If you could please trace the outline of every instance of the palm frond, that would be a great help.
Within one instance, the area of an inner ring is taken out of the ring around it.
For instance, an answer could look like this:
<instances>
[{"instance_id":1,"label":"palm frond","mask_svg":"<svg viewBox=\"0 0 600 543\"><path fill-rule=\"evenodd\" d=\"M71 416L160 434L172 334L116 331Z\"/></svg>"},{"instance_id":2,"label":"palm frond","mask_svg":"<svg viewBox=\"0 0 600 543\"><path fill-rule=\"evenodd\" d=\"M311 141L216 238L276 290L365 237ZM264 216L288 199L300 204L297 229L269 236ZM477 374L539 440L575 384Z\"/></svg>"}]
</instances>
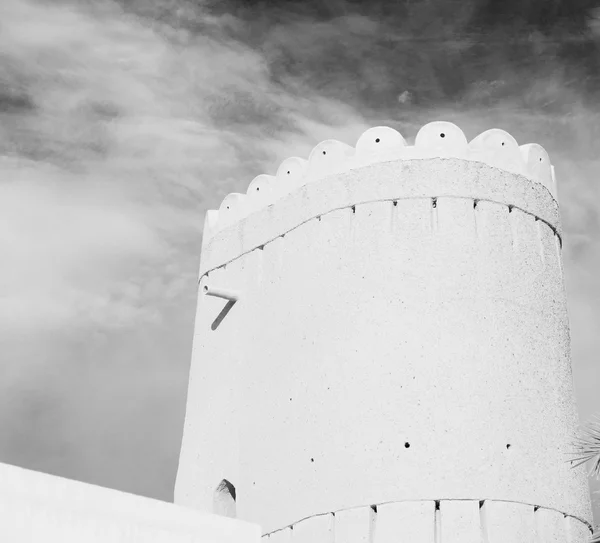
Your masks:
<instances>
[{"instance_id":1,"label":"palm frond","mask_svg":"<svg viewBox=\"0 0 600 543\"><path fill-rule=\"evenodd\" d=\"M577 467L589 461L593 462L588 476L600 477L600 417L596 416L580 428L579 435L574 444L577 450L576 454L577 458L570 459L570 463L578 462L573 468ZM600 538L597 542L600 543Z\"/></svg>"}]
</instances>

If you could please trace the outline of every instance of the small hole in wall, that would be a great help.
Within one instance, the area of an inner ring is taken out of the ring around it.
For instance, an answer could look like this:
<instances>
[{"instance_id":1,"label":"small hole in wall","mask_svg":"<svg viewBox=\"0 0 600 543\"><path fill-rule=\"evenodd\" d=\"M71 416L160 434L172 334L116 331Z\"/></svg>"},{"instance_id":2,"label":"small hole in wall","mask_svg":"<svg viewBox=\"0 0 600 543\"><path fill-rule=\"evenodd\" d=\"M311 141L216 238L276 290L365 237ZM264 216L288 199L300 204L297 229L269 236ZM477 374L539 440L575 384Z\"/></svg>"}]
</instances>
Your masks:
<instances>
[{"instance_id":1,"label":"small hole in wall","mask_svg":"<svg viewBox=\"0 0 600 543\"><path fill-rule=\"evenodd\" d=\"M404 448L410 448L410 444L409 442L405 442L404 446L406 447Z\"/></svg>"},{"instance_id":2,"label":"small hole in wall","mask_svg":"<svg viewBox=\"0 0 600 543\"><path fill-rule=\"evenodd\" d=\"M478 200L474 200L473 203L473 208L476 209L478 204Z\"/></svg>"},{"instance_id":3,"label":"small hole in wall","mask_svg":"<svg viewBox=\"0 0 600 543\"><path fill-rule=\"evenodd\" d=\"M291 172L288 170L287 173L287 175L290 175Z\"/></svg>"},{"instance_id":4,"label":"small hole in wall","mask_svg":"<svg viewBox=\"0 0 600 543\"><path fill-rule=\"evenodd\" d=\"M485 502L485 500L480 500L479 503L479 508L481 509L483 506Z\"/></svg>"},{"instance_id":5,"label":"small hole in wall","mask_svg":"<svg viewBox=\"0 0 600 543\"><path fill-rule=\"evenodd\" d=\"M317 216L317 220L320 221L321 221L321 216Z\"/></svg>"},{"instance_id":6,"label":"small hole in wall","mask_svg":"<svg viewBox=\"0 0 600 543\"><path fill-rule=\"evenodd\" d=\"M259 191L261 189L258 187L256 187L256 191Z\"/></svg>"},{"instance_id":7,"label":"small hole in wall","mask_svg":"<svg viewBox=\"0 0 600 543\"><path fill-rule=\"evenodd\" d=\"M323 155L326 155L326 151L324 149L322 152Z\"/></svg>"},{"instance_id":8,"label":"small hole in wall","mask_svg":"<svg viewBox=\"0 0 600 543\"><path fill-rule=\"evenodd\" d=\"M445 133L440 133L440 137L443 138L445 138Z\"/></svg>"},{"instance_id":9,"label":"small hole in wall","mask_svg":"<svg viewBox=\"0 0 600 543\"><path fill-rule=\"evenodd\" d=\"M314 462L314 458L311 458L311 462Z\"/></svg>"},{"instance_id":10,"label":"small hole in wall","mask_svg":"<svg viewBox=\"0 0 600 543\"><path fill-rule=\"evenodd\" d=\"M501 144L501 146L504 146L505 144L504 140Z\"/></svg>"},{"instance_id":11,"label":"small hole in wall","mask_svg":"<svg viewBox=\"0 0 600 543\"><path fill-rule=\"evenodd\" d=\"M434 208L434 210L437 206L437 198L432 198L432 208Z\"/></svg>"},{"instance_id":12,"label":"small hole in wall","mask_svg":"<svg viewBox=\"0 0 600 543\"><path fill-rule=\"evenodd\" d=\"M260 250L264 250L264 245L262 245L257 248Z\"/></svg>"},{"instance_id":13,"label":"small hole in wall","mask_svg":"<svg viewBox=\"0 0 600 543\"><path fill-rule=\"evenodd\" d=\"M371 505L371 510L375 513L377 513L377 505Z\"/></svg>"},{"instance_id":14,"label":"small hole in wall","mask_svg":"<svg viewBox=\"0 0 600 543\"><path fill-rule=\"evenodd\" d=\"M208 285L204 285L203 289L205 291L203 292L208 292Z\"/></svg>"},{"instance_id":15,"label":"small hole in wall","mask_svg":"<svg viewBox=\"0 0 600 543\"><path fill-rule=\"evenodd\" d=\"M508 207L508 212L511 213L512 213L513 209L514 206L510 205Z\"/></svg>"},{"instance_id":16,"label":"small hole in wall","mask_svg":"<svg viewBox=\"0 0 600 543\"><path fill-rule=\"evenodd\" d=\"M511 444L506 444L506 448L507 450L511 448Z\"/></svg>"},{"instance_id":17,"label":"small hole in wall","mask_svg":"<svg viewBox=\"0 0 600 543\"><path fill-rule=\"evenodd\" d=\"M439 500L435 500L435 510L440 510L440 502Z\"/></svg>"},{"instance_id":18,"label":"small hole in wall","mask_svg":"<svg viewBox=\"0 0 600 543\"><path fill-rule=\"evenodd\" d=\"M380 142L380 138L376 138L375 142L378 143Z\"/></svg>"},{"instance_id":19,"label":"small hole in wall","mask_svg":"<svg viewBox=\"0 0 600 543\"><path fill-rule=\"evenodd\" d=\"M540 162L542 162L542 158L540 156L539 161Z\"/></svg>"},{"instance_id":20,"label":"small hole in wall","mask_svg":"<svg viewBox=\"0 0 600 543\"><path fill-rule=\"evenodd\" d=\"M355 213L356 212L356 208L357 207L353 206L350 208L352 209L352 213Z\"/></svg>"},{"instance_id":21,"label":"small hole in wall","mask_svg":"<svg viewBox=\"0 0 600 543\"><path fill-rule=\"evenodd\" d=\"M395 199L393 202L393 206L395 207L399 204L398 203Z\"/></svg>"},{"instance_id":22,"label":"small hole in wall","mask_svg":"<svg viewBox=\"0 0 600 543\"><path fill-rule=\"evenodd\" d=\"M534 512L536 512L539 508L540 507L536 505L535 507L534 505Z\"/></svg>"}]
</instances>

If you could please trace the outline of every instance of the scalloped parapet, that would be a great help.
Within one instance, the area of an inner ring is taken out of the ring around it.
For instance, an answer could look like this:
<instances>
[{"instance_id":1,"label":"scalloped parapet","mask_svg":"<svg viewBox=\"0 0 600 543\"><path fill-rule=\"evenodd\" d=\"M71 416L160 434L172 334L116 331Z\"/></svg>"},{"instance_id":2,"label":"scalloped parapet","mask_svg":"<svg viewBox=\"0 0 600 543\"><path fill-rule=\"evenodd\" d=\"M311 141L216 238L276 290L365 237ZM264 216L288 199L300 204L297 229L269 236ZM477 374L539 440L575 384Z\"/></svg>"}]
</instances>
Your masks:
<instances>
[{"instance_id":1,"label":"scalloped parapet","mask_svg":"<svg viewBox=\"0 0 600 543\"><path fill-rule=\"evenodd\" d=\"M451 122L436 121L425 125L417 133L414 146L408 145L403 135L390 127L380 126L368 129L358 139L355 147L336 140L325 140L313 148L307 160L297 157L290 157L282 162L275 175L259 175L251 182L246 195L232 194L226 196L218 212L218 218L210 222L204 230L205 242L227 227L274 204L283 198L307 185L331 176L391 161L405 161L442 158L482 163L500 170L516 174L545 188L556 201L557 190L553 167L547 153L542 146L532 143L519 146L515 138L505 131L496 128L485 131L469 142L461 129Z\"/></svg>"}]
</instances>

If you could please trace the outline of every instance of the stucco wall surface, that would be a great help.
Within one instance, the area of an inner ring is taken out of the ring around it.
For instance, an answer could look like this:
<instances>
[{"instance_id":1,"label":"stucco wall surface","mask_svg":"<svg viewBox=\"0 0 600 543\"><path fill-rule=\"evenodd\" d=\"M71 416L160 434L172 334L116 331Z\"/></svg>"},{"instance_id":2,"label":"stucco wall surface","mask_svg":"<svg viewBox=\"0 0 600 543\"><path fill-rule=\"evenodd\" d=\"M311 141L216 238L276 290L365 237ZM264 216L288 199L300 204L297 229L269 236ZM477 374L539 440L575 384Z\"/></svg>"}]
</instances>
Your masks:
<instances>
[{"instance_id":1,"label":"stucco wall surface","mask_svg":"<svg viewBox=\"0 0 600 543\"><path fill-rule=\"evenodd\" d=\"M218 232L204 247L185 428L175 495L176 503L209 509L214 489L224 477L236 486L238 518L259 523L266 533L319 513L402 500L486 499L521 502L556 510L587 521L591 519L589 492L584 467L572 469L568 461L577 418L570 361L569 330L560 253L558 205L547 188L520 175L460 158L377 163L306 184L274 204ZM203 294L204 285L237 291L240 299L233 305Z\"/></svg>"},{"instance_id":2,"label":"stucco wall surface","mask_svg":"<svg viewBox=\"0 0 600 543\"><path fill-rule=\"evenodd\" d=\"M553 510L520 503L495 501L459 500L442 500L438 501L417 501L395 502L337 511L303 519L289 526L262 536L265 543L390 543L397 541L420 543L435 543L441 541L445 543L529 543L533 542L562 543L586 543L592 533L588 525L574 518Z\"/></svg>"},{"instance_id":3,"label":"stucco wall surface","mask_svg":"<svg viewBox=\"0 0 600 543\"><path fill-rule=\"evenodd\" d=\"M3 464L0 464L0 541L20 543L55 541L63 543L133 543L137 542L152 543L156 542L173 543L259 543L261 531L259 526L163 502Z\"/></svg>"}]
</instances>

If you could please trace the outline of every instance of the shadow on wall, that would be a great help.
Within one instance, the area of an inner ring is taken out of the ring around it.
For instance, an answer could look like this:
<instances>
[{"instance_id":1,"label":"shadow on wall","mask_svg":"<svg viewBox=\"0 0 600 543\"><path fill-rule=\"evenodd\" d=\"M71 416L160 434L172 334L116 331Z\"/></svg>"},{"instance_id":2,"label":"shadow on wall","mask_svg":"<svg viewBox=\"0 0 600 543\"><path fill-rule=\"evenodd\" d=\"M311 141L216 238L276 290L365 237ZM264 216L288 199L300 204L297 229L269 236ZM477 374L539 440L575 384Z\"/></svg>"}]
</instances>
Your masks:
<instances>
[{"instance_id":1,"label":"shadow on wall","mask_svg":"<svg viewBox=\"0 0 600 543\"><path fill-rule=\"evenodd\" d=\"M213 513L223 516L232 518L236 518L236 493L235 488L228 480L223 479L214 491L213 504Z\"/></svg>"}]
</instances>

